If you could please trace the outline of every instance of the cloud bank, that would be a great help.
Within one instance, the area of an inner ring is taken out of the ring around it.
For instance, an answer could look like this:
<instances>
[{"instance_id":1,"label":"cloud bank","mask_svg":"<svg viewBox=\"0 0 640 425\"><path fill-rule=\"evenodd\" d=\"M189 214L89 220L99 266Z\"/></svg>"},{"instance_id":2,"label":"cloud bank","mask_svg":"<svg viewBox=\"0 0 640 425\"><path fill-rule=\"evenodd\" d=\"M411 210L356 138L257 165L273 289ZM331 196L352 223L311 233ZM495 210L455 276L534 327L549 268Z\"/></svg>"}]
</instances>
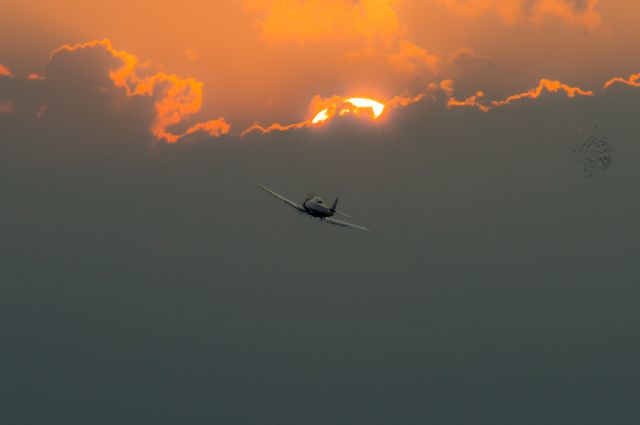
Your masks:
<instances>
[{"instance_id":1,"label":"cloud bank","mask_svg":"<svg viewBox=\"0 0 640 425\"><path fill-rule=\"evenodd\" d=\"M475 18L487 13L492 13L498 16L505 24L514 25L523 21L527 21L537 24L541 24L550 19L558 19L566 24L580 27L590 30L596 30L602 25L601 15L596 11L598 0L439 0L455 13L468 18Z\"/></svg>"},{"instance_id":2,"label":"cloud bank","mask_svg":"<svg viewBox=\"0 0 640 425\"><path fill-rule=\"evenodd\" d=\"M169 143L174 143L188 135L201 131L215 137L228 132L231 126L222 118L196 123L181 133L175 133L168 129L180 124L188 117L200 111L202 104L202 91L203 83L192 78L185 78L172 74L162 72L150 75L140 75L138 67L138 59L133 55L123 50L114 49L110 40L106 39L71 45L64 45L52 52L50 61L53 67L59 61L65 61L68 57L86 50L98 49L108 53L114 60L115 64L114 68L109 70L109 77L116 87L126 89L126 96L146 96L154 99L155 117L150 128L151 133L159 140L163 140Z\"/></svg>"},{"instance_id":3,"label":"cloud bank","mask_svg":"<svg viewBox=\"0 0 640 425\"><path fill-rule=\"evenodd\" d=\"M5 84L14 85L17 92L2 99L0 113L5 116L22 114L24 110L21 90L39 92L32 101L29 114L40 119L55 112L56 106L52 104L52 93L60 93L58 108L64 103L65 90L80 93L76 83L86 84L87 88L108 95L105 101L112 110L122 109L128 101L149 100L153 105L148 129L155 140L172 144L198 133L216 138L229 133L231 128L224 118L202 121L186 125L190 119L201 111L203 102L203 83L193 78L185 78L171 73L150 71L148 66L141 66L137 57L123 50L116 50L109 39L62 46L52 51L45 76L31 74L25 78L16 78L6 65L1 67ZM458 82L451 78L445 78L424 85L424 90L416 93L405 92L386 99L371 99L368 105L350 101L363 96L354 95L314 96L309 103L307 116L299 122L262 124L257 122L238 133L241 137L253 133L265 134L275 131L283 132L322 125L332 119L352 115L376 120L386 110L408 107L416 103L435 100L443 96L448 108L473 108L485 112L525 100L538 100L544 93L563 94L569 98L595 96L596 92L567 84L558 80L542 78L534 88L493 100L486 91L477 89L468 96L458 99L453 90ZM469 60L484 62L483 58L467 48L460 49L445 60L407 41L399 40L400 50L386 58L399 72L418 75L427 72L434 75L447 73ZM604 83L604 91L617 83L632 87L640 87L640 74L634 74L627 78L615 77ZM381 111L375 112L377 101ZM182 132L174 130L183 126Z\"/></svg>"}]
</instances>

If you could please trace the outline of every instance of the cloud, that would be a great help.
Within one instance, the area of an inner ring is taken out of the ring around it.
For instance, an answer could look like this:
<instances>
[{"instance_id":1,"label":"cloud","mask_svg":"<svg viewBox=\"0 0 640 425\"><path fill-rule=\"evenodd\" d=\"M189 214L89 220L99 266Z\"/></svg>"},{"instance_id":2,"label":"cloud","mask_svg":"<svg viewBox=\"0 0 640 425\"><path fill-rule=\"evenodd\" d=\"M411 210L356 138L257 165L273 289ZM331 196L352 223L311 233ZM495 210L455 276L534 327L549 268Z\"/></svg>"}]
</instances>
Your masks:
<instances>
[{"instance_id":1,"label":"cloud","mask_svg":"<svg viewBox=\"0 0 640 425\"><path fill-rule=\"evenodd\" d=\"M609 80L604 84L604 88L606 89L610 87L615 84L625 84L632 87L640 87L640 73L636 73L638 74L633 74L626 78L619 77L615 77Z\"/></svg>"},{"instance_id":2,"label":"cloud","mask_svg":"<svg viewBox=\"0 0 640 425\"><path fill-rule=\"evenodd\" d=\"M0 114L12 114L15 109L15 102L10 99L0 99ZM7 66L0 64L0 76L9 78L13 78L14 75Z\"/></svg>"},{"instance_id":3,"label":"cloud","mask_svg":"<svg viewBox=\"0 0 640 425\"><path fill-rule=\"evenodd\" d=\"M455 81L451 79L444 79L438 84L430 83L425 92L412 95L407 93L395 96L385 102L380 102L378 110L350 101L354 98L347 96L334 96L326 98L316 95L309 104L309 115L307 119L300 122L288 124L274 123L266 126L256 123L242 132L241 136L256 132L261 134L265 134L275 131L283 132L321 125L337 117L348 115L363 115L376 119L388 108L394 109L407 107L427 100L438 101L437 91L445 94L445 104L448 109L464 107L474 108L486 113L495 108L505 106L513 102L524 99L538 99L544 91L553 93L564 92L570 99L579 96L593 96L593 92L570 86L554 80L542 79L537 87L526 92L512 95L502 100L492 102L488 105L482 102L486 96L484 92L479 90L472 95L462 100L456 98L454 92Z\"/></svg>"},{"instance_id":4,"label":"cloud","mask_svg":"<svg viewBox=\"0 0 640 425\"><path fill-rule=\"evenodd\" d=\"M255 132L263 134L269 133L275 131L286 131L300 129L318 124L318 121L314 122L314 119L322 110L330 108L335 109L335 105L342 102L342 97L336 96L329 98L323 98L320 96L315 96L311 101L308 108L308 117L303 121L288 124L274 123L264 126L258 123L253 124L242 132L241 137ZM320 122L324 122L326 119L324 119ZM329 118L327 114L327 120Z\"/></svg>"},{"instance_id":5,"label":"cloud","mask_svg":"<svg viewBox=\"0 0 640 425\"><path fill-rule=\"evenodd\" d=\"M428 53L426 49L422 48L407 40L401 40L397 51L388 55L387 58L393 69L398 73L412 77L423 77L429 74L436 74L440 69L442 59L437 55Z\"/></svg>"},{"instance_id":6,"label":"cloud","mask_svg":"<svg viewBox=\"0 0 640 425\"><path fill-rule=\"evenodd\" d=\"M439 90L446 95L446 104L448 108L457 107L470 107L478 109L484 112L488 112L493 109L505 106L524 99L534 100L540 98L544 92L553 93L563 93L569 98L575 98L579 96L588 97L595 96L595 92L591 90L585 90L579 87L570 86L557 80L541 79L536 87L524 92L511 95L503 99L491 101L489 105L482 102L486 97L486 92L479 90L473 95L463 100L457 99L454 94L455 81L451 79L444 79L439 84L431 83L428 91L433 92ZM605 84L605 88L617 82L624 83L631 86L640 87L640 74L630 76L629 79L615 78L610 80ZM427 96L427 92L412 98L420 101L425 98L435 99L437 96ZM413 102L407 102L404 104L400 102L400 106L407 106Z\"/></svg>"},{"instance_id":7,"label":"cloud","mask_svg":"<svg viewBox=\"0 0 640 425\"><path fill-rule=\"evenodd\" d=\"M14 75L7 66L0 64L0 76L7 77L14 77Z\"/></svg>"},{"instance_id":8,"label":"cloud","mask_svg":"<svg viewBox=\"0 0 640 425\"><path fill-rule=\"evenodd\" d=\"M321 125L334 118L349 114L359 115L363 113L375 119L387 109L403 108L426 101L437 102L441 97L438 93L444 94L444 103L447 109L460 108L473 108L486 113L498 108L526 99L533 100L540 98L544 92L553 93L563 93L570 99L580 96L591 97L596 94L592 91L570 86L557 80L541 79L536 87L524 92L511 95L503 99L485 102L486 92L479 90L462 100L455 97L455 81L451 79L445 79L437 83L430 83L425 92L414 94L405 93L393 97L385 102L380 102L380 113L375 113L368 107L354 107L355 105L349 102L350 97L338 96L327 97L315 96L309 104L309 118L301 122L286 124L275 123L268 126L263 126L257 123L252 125L241 133L242 136L255 132L264 134L276 131L286 131ZM640 74L633 75L627 80L619 78L612 79L607 83L606 87L617 82L623 82L631 86L640 87Z\"/></svg>"},{"instance_id":9,"label":"cloud","mask_svg":"<svg viewBox=\"0 0 640 425\"><path fill-rule=\"evenodd\" d=\"M585 91L577 87L572 87L555 80L541 79L538 86L526 92L517 94L510 96L503 100L491 102L493 106L503 106L522 99L534 99L539 98L544 91L551 92L551 93L564 92L569 98L573 98L577 96L593 96L594 92L589 90Z\"/></svg>"},{"instance_id":10,"label":"cloud","mask_svg":"<svg viewBox=\"0 0 640 425\"><path fill-rule=\"evenodd\" d=\"M400 30L399 21L393 5L394 0L362 0L358 1L344 0L247 0L244 5L248 11L263 15L260 23L263 37L268 41L273 43L292 42L301 45L310 42L322 42L346 40L384 38L394 35Z\"/></svg>"},{"instance_id":11,"label":"cloud","mask_svg":"<svg viewBox=\"0 0 640 425\"><path fill-rule=\"evenodd\" d=\"M575 25L590 30L594 30L600 27L602 22L600 14L596 10L598 0L439 0L456 14L469 18L474 18L490 12L496 14L505 24L513 25L525 20L539 25L550 18L557 18L569 25Z\"/></svg>"},{"instance_id":12,"label":"cloud","mask_svg":"<svg viewBox=\"0 0 640 425\"><path fill-rule=\"evenodd\" d=\"M106 52L112 59L113 67L108 74L111 81L116 87L124 89L127 96L146 96L154 99L155 117L150 128L151 133L159 140L163 140L169 143L174 143L186 136L199 131L206 132L212 136L217 137L228 132L230 128L229 124L222 118L197 123L181 133L172 133L169 128L182 123L185 118L200 111L202 104L202 91L203 83L191 78L184 78L174 74L158 73L151 75L139 75L138 70L138 59L133 55L125 51L114 49L110 40L106 39L71 45L64 45L52 52L51 57L51 63L62 60L70 55L89 50L96 50Z\"/></svg>"},{"instance_id":13,"label":"cloud","mask_svg":"<svg viewBox=\"0 0 640 425\"><path fill-rule=\"evenodd\" d=\"M152 96L156 98L155 106L156 116L150 130L158 139L163 139L170 143L174 143L185 136L198 131L204 131L215 137L228 132L230 127L223 118L196 124L184 132L179 134L170 133L167 128L181 123L184 117L194 114L201 109L202 101L202 91L203 83L191 78L182 78L172 74L159 73L149 77L140 79L131 91L131 95Z\"/></svg>"},{"instance_id":14,"label":"cloud","mask_svg":"<svg viewBox=\"0 0 640 425\"><path fill-rule=\"evenodd\" d=\"M106 113L107 109L127 111L129 101L144 114L146 110L150 117L139 120L157 140L173 143L197 133L204 133L212 137L219 137L230 132L230 125L222 118L201 121L187 126L185 120L201 111L203 99L203 83L192 78L186 78L163 72L151 73L146 66L138 65L138 59L128 52L114 49L109 40L95 40L85 43L61 46L53 52L44 77L33 74L27 78L5 78L3 83L15 83L16 87L6 92L1 108L3 115L19 115L26 111L31 117L46 121L50 117L60 116L61 112L78 120L81 114L96 117ZM484 112L527 99L538 99L544 93L561 93L572 99L578 96L595 96L593 91L571 86L557 80L541 79L537 86L527 91L490 101L484 90L471 90L457 98L454 91L459 79L446 78L437 83L430 83L421 91L403 93L384 100L380 100L340 95L328 97L316 96L309 102L308 113L304 120L287 123L277 122L265 125L256 122L239 134L243 136L253 133L265 134L278 131L283 132L321 125L335 118L346 115L362 116L374 120L386 110L406 107L419 103L438 100L449 109L460 108L474 108ZM418 62L423 68L440 66L446 71L465 61L487 61L469 49L460 49L441 62L416 45L407 41L402 44L400 57L394 58L399 65L404 60ZM605 89L616 83L639 86L640 74L635 74L627 78L613 78L605 84ZM79 109L70 99L83 105ZM31 93L28 99L20 93ZM177 127L182 131L171 130Z\"/></svg>"},{"instance_id":15,"label":"cloud","mask_svg":"<svg viewBox=\"0 0 640 425\"><path fill-rule=\"evenodd\" d=\"M485 95L483 91L479 91L475 94L463 100L458 100L452 97L448 100L447 105L449 107L473 107L478 109L484 112L488 112L490 109L489 107L481 103L481 100Z\"/></svg>"},{"instance_id":16,"label":"cloud","mask_svg":"<svg viewBox=\"0 0 640 425\"><path fill-rule=\"evenodd\" d=\"M274 123L267 126L263 126L258 123L255 123L241 133L241 137L255 132L259 133L264 134L275 131L285 131L304 128L311 125L311 121L304 121L299 123L287 124Z\"/></svg>"},{"instance_id":17,"label":"cloud","mask_svg":"<svg viewBox=\"0 0 640 425\"><path fill-rule=\"evenodd\" d=\"M454 64L458 64L467 60L472 59L476 59L489 60L482 56L477 54L474 50L468 47L461 47L452 53L448 58L449 63Z\"/></svg>"},{"instance_id":18,"label":"cloud","mask_svg":"<svg viewBox=\"0 0 640 425\"><path fill-rule=\"evenodd\" d=\"M443 80L440 84L441 90L448 96L447 105L448 108L459 107L469 107L476 108L484 112L488 112L490 109L489 107L481 103L480 101L485 95L483 91L478 91L473 95L469 97L464 100L459 100L454 97L454 80Z\"/></svg>"},{"instance_id":19,"label":"cloud","mask_svg":"<svg viewBox=\"0 0 640 425\"><path fill-rule=\"evenodd\" d=\"M549 18L558 18L568 24L578 26L590 30L594 30L600 27L602 22L601 17L595 9L599 0L539 0L532 5L531 19L536 23L540 23Z\"/></svg>"},{"instance_id":20,"label":"cloud","mask_svg":"<svg viewBox=\"0 0 640 425\"><path fill-rule=\"evenodd\" d=\"M419 102L425 98L426 94L424 93L420 93L416 95L412 95L408 93L403 94L395 96L388 102L386 106L391 108L406 107Z\"/></svg>"},{"instance_id":21,"label":"cloud","mask_svg":"<svg viewBox=\"0 0 640 425\"><path fill-rule=\"evenodd\" d=\"M484 81L495 76L495 65L492 60L477 53L469 47L462 47L445 56L432 53L408 40L400 40L396 42L387 43L387 48L395 45L394 49L386 55L386 61L395 74L406 79L407 84L415 89L417 84L424 86L441 79L454 79L462 84L464 89L470 88L473 93L477 93L476 87L479 81Z\"/></svg>"},{"instance_id":22,"label":"cloud","mask_svg":"<svg viewBox=\"0 0 640 425\"><path fill-rule=\"evenodd\" d=\"M431 85L432 90L437 87L444 92L448 99L446 104L449 108L456 107L470 107L478 109L484 112L489 112L491 109L504 106L523 99L538 99L544 91L552 93L564 92L568 98L573 98L577 96L593 96L595 92L583 90L581 88L568 86L557 80L541 79L537 87L531 89L525 92L512 95L504 99L492 101L490 105L486 105L482 101L485 97L484 91L478 91L473 95L463 100L456 99L454 95L454 81L450 79L440 81L440 85Z\"/></svg>"}]
</instances>

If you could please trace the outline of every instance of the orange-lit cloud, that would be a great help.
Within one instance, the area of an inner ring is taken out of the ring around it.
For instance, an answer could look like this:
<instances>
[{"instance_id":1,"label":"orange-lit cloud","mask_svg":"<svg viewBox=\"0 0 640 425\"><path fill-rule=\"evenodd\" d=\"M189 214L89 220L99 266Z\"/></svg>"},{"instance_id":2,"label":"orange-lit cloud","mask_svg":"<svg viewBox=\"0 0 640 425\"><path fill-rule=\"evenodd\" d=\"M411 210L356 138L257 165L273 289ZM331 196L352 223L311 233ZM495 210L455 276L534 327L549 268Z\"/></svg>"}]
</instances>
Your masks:
<instances>
[{"instance_id":1,"label":"orange-lit cloud","mask_svg":"<svg viewBox=\"0 0 640 425\"><path fill-rule=\"evenodd\" d=\"M386 107L391 108L406 107L419 102L423 100L426 95L425 93L420 93L416 95L404 94L393 97L389 102L388 101Z\"/></svg>"},{"instance_id":2,"label":"orange-lit cloud","mask_svg":"<svg viewBox=\"0 0 640 425\"><path fill-rule=\"evenodd\" d=\"M457 63L460 59L465 58L479 58L486 59L481 56L477 54L474 50L468 47L462 47L454 51L448 58L449 63Z\"/></svg>"},{"instance_id":3,"label":"orange-lit cloud","mask_svg":"<svg viewBox=\"0 0 640 425\"><path fill-rule=\"evenodd\" d=\"M14 74L11 72L9 68L1 64L0 65L0 76L9 77L14 77Z\"/></svg>"},{"instance_id":4,"label":"orange-lit cloud","mask_svg":"<svg viewBox=\"0 0 640 425\"><path fill-rule=\"evenodd\" d=\"M441 62L441 58L437 55L428 53L426 49L422 48L407 40L401 40L399 43L399 48L397 52L392 53L387 56L388 61L397 72L411 77L422 76L430 72L434 74L438 72Z\"/></svg>"},{"instance_id":5,"label":"orange-lit cloud","mask_svg":"<svg viewBox=\"0 0 640 425\"><path fill-rule=\"evenodd\" d=\"M438 97L437 92L444 93L447 108L467 107L474 108L486 113L495 108L501 107L523 99L538 99L544 91L554 93L563 92L568 98L574 98L578 96L594 96L593 92L570 86L555 80L542 79L537 87L523 93L512 95L503 100L494 101L489 104L482 103L486 96L484 92L479 90L473 95L463 100L457 99L454 94L454 81L450 79L444 79L439 84L433 83L429 84L426 92L413 95L405 94L394 97L385 103L364 97L345 97L335 96L328 98L317 96L312 99L309 106L310 119L297 123L287 124L274 123L268 126L254 124L240 134L243 136L252 132L267 133L274 131L284 131L322 125L335 117L350 114L360 115L364 113L374 121L380 117L389 108L406 107L429 98L435 101Z\"/></svg>"},{"instance_id":6,"label":"orange-lit cloud","mask_svg":"<svg viewBox=\"0 0 640 425\"><path fill-rule=\"evenodd\" d=\"M447 96L447 108L460 107L469 107L476 108L484 112L488 112L491 108L483 104L479 101L484 97L484 92L478 90L475 95L471 96L464 100L459 100L454 97L454 81L450 79L440 81L439 87ZM433 84L431 87L432 90L437 87Z\"/></svg>"},{"instance_id":7,"label":"orange-lit cloud","mask_svg":"<svg viewBox=\"0 0 640 425\"><path fill-rule=\"evenodd\" d=\"M179 124L185 116L191 115L201 110L202 100L202 83L191 78L182 78L172 74L159 73L150 77L139 80L138 84L131 91L132 95L155 96L157 100L155 104L156 116L150 130L158 139L164 139L170 143L174 143L183 137L200 130L207 132L216 137L229 131L229 125L222 119L214 120L203 123L197 124L181 134L171 134L166 128Z\"/></svg>"},{"instance_id":8,"label":"orange-lit cloud","mask_svg":"<svg viewBox=\"0 0 640 425\"><path fill-rule=\"evenodd\" d=\"M430 83L428 87L428 92L422 93L414 96L404 95L395 97L387 103L388 107L408 106L414 103L419 102L428 97L434 100L438 97L435 93L440 92L444 93L446 97L446 104L447 108L466 107L474 108L484 112L488 112L497 107L505 106L513 102L523 99L536 99L540 97L544 91L553 93L564 92L569 98L573 98L577 96L593 96L594 92L583 90L577 87L572 87L555 80L542 79L537 87L523 93L512 95L503 100L494 101L489 104L482 103L486 96L484 91L479 90L473 95L461 101L455 97L454 88L455 82L451 79L444 79L438 84L434 83Z\"/></svg>"},{"instance_id":9,"label":"orange-lit cloud","mask_svg":"<svg viewBox=\"0 0 640 425\"><path fill-rule=\"evenodd\" d=\"M103 48L121 63L120 67L109 72L110 77L116 87L125 89L128 96L149 96L155 98L155 117L150 129L151 133L159 140L164 140L169 143L174 143L186 136L199 131L206 132L212 136L217 137L228 132L230 128L229 124L222 118L196 124L181 133L171 133L168 128L181 123L184 118L200 111L202 104L202 91L203 83L191 78L183 78L173 74L159 73L149 76L140 76L136 73L138 61L135 56L124 51L119 51L114 49L110 40L106 39L71 45L63 45L52 53L51 58L65 52L71 53L80 49L97 48Z\"/></svg>"},{"instance_id":10,"label":"orange-lit cloud","mask_svg":"<svg viewBox=\"0 0 640 425\"><path fill-rule=\"evenodd\" d=\"M613 78L609 80L605 83L604 88L606 89L610 87L615 84L625 84L632 87L640 87L640 73L636 73L638 74L633 74L627 78L617 77Z\"/></svg>"},{"instance_id":11,"label":"orange-lit cloud","mask_svg":"<svg viewBox=\"0 0 640 425\"><path fill-rule=\"evenodd\" d=\"M8 77L11 78L15 78L15 74L6 66L0 64L0 76ZM26 79L31 80L37 80L44 79L43 77L35 73L30 73L26 78Z\"/></svg>"},{"instance_id":12,"label":"orange-lit cloud","mask_svg":"<svg viewBox=\"0 0 640 425\"><path fill-rule=\"evenodd\" d=\"M484 112L489 112L490 108L480 102L480 99L484 97L484 92L479 91L475 94L463 100L458 100L452 97L448 100L447 105L449 107L473 107L478 109Z\"/></svg>"},{"instance_id":13,"label":"orange-lit cloud","mask_svg":"<svg viewBox=\"0 0 640 425\"><path fill-rule=\"evenodd\" d=\"M137 62L137 58L133 55L121 50L115 50L112 46L112 42L108 39L103 40L95 40L87 42L70 45L66 44L54 50L49 57L51 61L58 55L66 53L72 53L79 50L97 48L103 48L114 58L121 62L121 66L114 70L109 70L109 76L117 87L125 88L129 96L131 93L130 84L136 84L139 80L135 73Z\"/></svg>"},{"instance_id":14,"label":"orange-lit cloud","mask_svg":"<svg viewBox=\"0 0 640 425\"><path fill-rule=\"evenodd\" d=\"M268 133L274 131L285 131L307 127L312 124L311 121L305 121L303 122L290 124L286 125L275 123L265 127L257 123L252 125L241 133L241 137L246 135L254 132L258 132L262 134Z\"/></svg>"},{"instance_id":15,"label":"orange-lit cloud","mask_svg":"<svg viewBox=\"0 0 640 425\"><path fill-rule=\"evenodd\" d=\"M203 132L216 137L230 132L230 125L222 118L199 122L187 127L185 119L201 111L203 99L203 83L193 78L185 78L169 73L151 71L151 66L140 64L137 57L125 51L114 49L110 41L106 39L71 45L64 45L52 52L50 61L61 60L60 55L72 55L83 49L98 49L101 58L114 59L108 68L108 76L113 84L129 97L146 97L153 100L154 114L149 129L157 139L172 143L197 132ZM323 125L335 118L348 115L359 116L375 121L384 115L387 109L406 107L429 99L437 101L449 108L474 108L484 112L520 101L538 99L545 93L558 93L569 98L594 95L593 91L571 86L556 80L541 79L536 87L524 92L511 95L505 98L489 101L483 90L472 90L473 95L460 99L454 95L454 79L448 78L424 86L424 91L416 94L405 92L388 100L380 101L368 96L336 96L325 98L317 95L310 101L306 117L303 121L286 124L276 123L265 125L255 123L241 133L242 136L252 133L267 133L275 131L286 131ZM469 48L460 49L443 60L410 42L395 40L386 46L400 46L396 56L391 55L387 58L409 73L442 70L441 74L446 74L458 62L465 58L480 58ZM633 87L640 87L640 73L624 78L612 78L603 85L605 89L618 83ZM11 114L16 109L14 101L4 99L0 105L0 113ZM6 66L1 66L2 75L14 76ZM31 74L26 79L44 79L41 75ZM42 117L46 110L46 106L38 110L37 117Z\"/></svg>"},{"instance_id":16,"label":"orange-lit cloud","mask_svg":"<svg viewBox=\"0 0 640 425\"><path fill-rule=\"evenodd\" d=\"M439 87L448 97L453 97L454 91L454 81L450 79L448 79L440 82ZM433 84L429 86L432 90L436 88Z\"/></svg>"},{"instance_id":17,"label":"orange-lit cloud","mask_svg":"<svg viewBox=\"0 0 640 425\"><path fill-rule=\"evenodd\" d=\"M479 90L473 95L463 100L456 99L454 95L454 81L450 79L440 81L439 85L432 84L430 88L434 90L439 88L447 97L447 107L451 108L456 107L469 107L478 109L484 112L488 112L493 108L504 106L516 101L524 99L536 99L540 97L544 91L552 93L563 92L570 98L578 96L593 96L594 92L583 90L577 87L571 87L556 80L542 79L537 87L525 92L512 95L503 100L492 101L490 106L481 102L485 97L485 93Z\"/></svg>"},{"instance_id":18,"label":"orange-lit cloud","mask_svg":"<svg viewBox=\"0 0 640 425\"><path fill-rule=\"evenodd\" d=\"M263 36L268 42L294 42L300 45L310 42L323 42L341 40L384 38L397 33L400 27L398 17L393 6L394 0L287 0L244 0L248 11L260 13L263 17L260 22Z\"/></svg>"},{"instance_id":19,"label":"orange-lit cloud","mask_svg":"<svg viewBox=\"0 0 640 425\"><path fill-rule=\"evenodd\" d=\"M218 137L229 132L231 127L223 118L220 118L198 123L192 126L178 137L174 136L173 142L177 141L179 138L202 131L214 137Z\"/></svg>"},{"instance_id":20,"label":"orange-lit cloud","mask_svg":"<svg viewBox=\"0 0 640 425\"><path fill-rule=\"evenodd\" d=\"M586 91L576 87L572 87L555 80L542 79L537 87L526 92L510 96L503 100L491 102L493 106L503 106L516 101L527 98L532 99L537 99L545 91L555 93L562 91L570 98L573 98L577 96L592 96L595 94L591 91Z\"/></svg>"},{"instance_id":21,"label":"orange-lit cloud","mask_svg":"<svg viewBox=\"0 0 640 425\"><path fill-rule=\"evenodd\" d=\"M601 16L596 10L598 0L439 0L455 13L468 18L474 18L489 12L495 13L505 24L513 25L525 19L537 24L541 23L550 18L557 18L570 25L575 25L592 31L601 25Z\"/></svg>"}]
</instances>

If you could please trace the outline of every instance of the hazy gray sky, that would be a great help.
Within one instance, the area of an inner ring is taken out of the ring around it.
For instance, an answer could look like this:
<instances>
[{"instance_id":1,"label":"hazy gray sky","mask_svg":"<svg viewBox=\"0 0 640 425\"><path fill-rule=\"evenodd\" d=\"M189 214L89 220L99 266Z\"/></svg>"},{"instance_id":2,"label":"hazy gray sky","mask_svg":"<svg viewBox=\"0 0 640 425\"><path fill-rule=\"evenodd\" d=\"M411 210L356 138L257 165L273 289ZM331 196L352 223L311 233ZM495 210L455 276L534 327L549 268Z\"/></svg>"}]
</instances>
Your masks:
<instances>
[{"instance_id":1,"label":"hazy gray sky","mask_svg":"<svg viewBox=\"0 0 640 425\"><path fill-rule=\"evenodd\" d=\"M590 96L543 92L538 99L523 99L485 113L476 108L450 108L442 87L413 105L390 110L383 121L348 115L318 127L244 136L193 134L171 145L157 140L149 130L158 121L157 96L128 96L109 74L114 58L99 46L58 56L37 81L0 75L0 164L0 423L9 425L214 424L357 424L630 425L636 423L640 317L638 310L640 203L637 193L640 123L637 118L640 89L621 82ZM260 183L299 201L311 191L329 200L339 195L341 207L373 232L348 231L304 216L257 189Z\"/></svg>"}]
</instances>

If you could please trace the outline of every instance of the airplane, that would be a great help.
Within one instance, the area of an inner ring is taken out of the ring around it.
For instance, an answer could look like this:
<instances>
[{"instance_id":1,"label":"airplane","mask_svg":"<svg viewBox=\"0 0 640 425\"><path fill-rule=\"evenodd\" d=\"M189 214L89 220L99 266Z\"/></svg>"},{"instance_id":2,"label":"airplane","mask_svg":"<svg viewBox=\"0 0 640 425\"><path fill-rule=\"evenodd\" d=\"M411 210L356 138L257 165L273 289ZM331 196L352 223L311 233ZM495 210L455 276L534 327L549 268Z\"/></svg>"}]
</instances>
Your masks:
<instances>
[{"instance_id":1,"label":"airplane","mask_svg":"<svg viewBox=\"0 0 640 425\"><path fill-rule=\"evenodd\" d=\"M299 211L334 225L352 228L365 231L370 231L370 229L366 227L332 218L336 214L343 216L350 219L354 218L337 210L338 199L337 198L331 206L326 205L320 197L313 195L308 196L301 205L288 199L281 195L262 185L257 186L273 196Z\"/></svg>"}]
</instances>

